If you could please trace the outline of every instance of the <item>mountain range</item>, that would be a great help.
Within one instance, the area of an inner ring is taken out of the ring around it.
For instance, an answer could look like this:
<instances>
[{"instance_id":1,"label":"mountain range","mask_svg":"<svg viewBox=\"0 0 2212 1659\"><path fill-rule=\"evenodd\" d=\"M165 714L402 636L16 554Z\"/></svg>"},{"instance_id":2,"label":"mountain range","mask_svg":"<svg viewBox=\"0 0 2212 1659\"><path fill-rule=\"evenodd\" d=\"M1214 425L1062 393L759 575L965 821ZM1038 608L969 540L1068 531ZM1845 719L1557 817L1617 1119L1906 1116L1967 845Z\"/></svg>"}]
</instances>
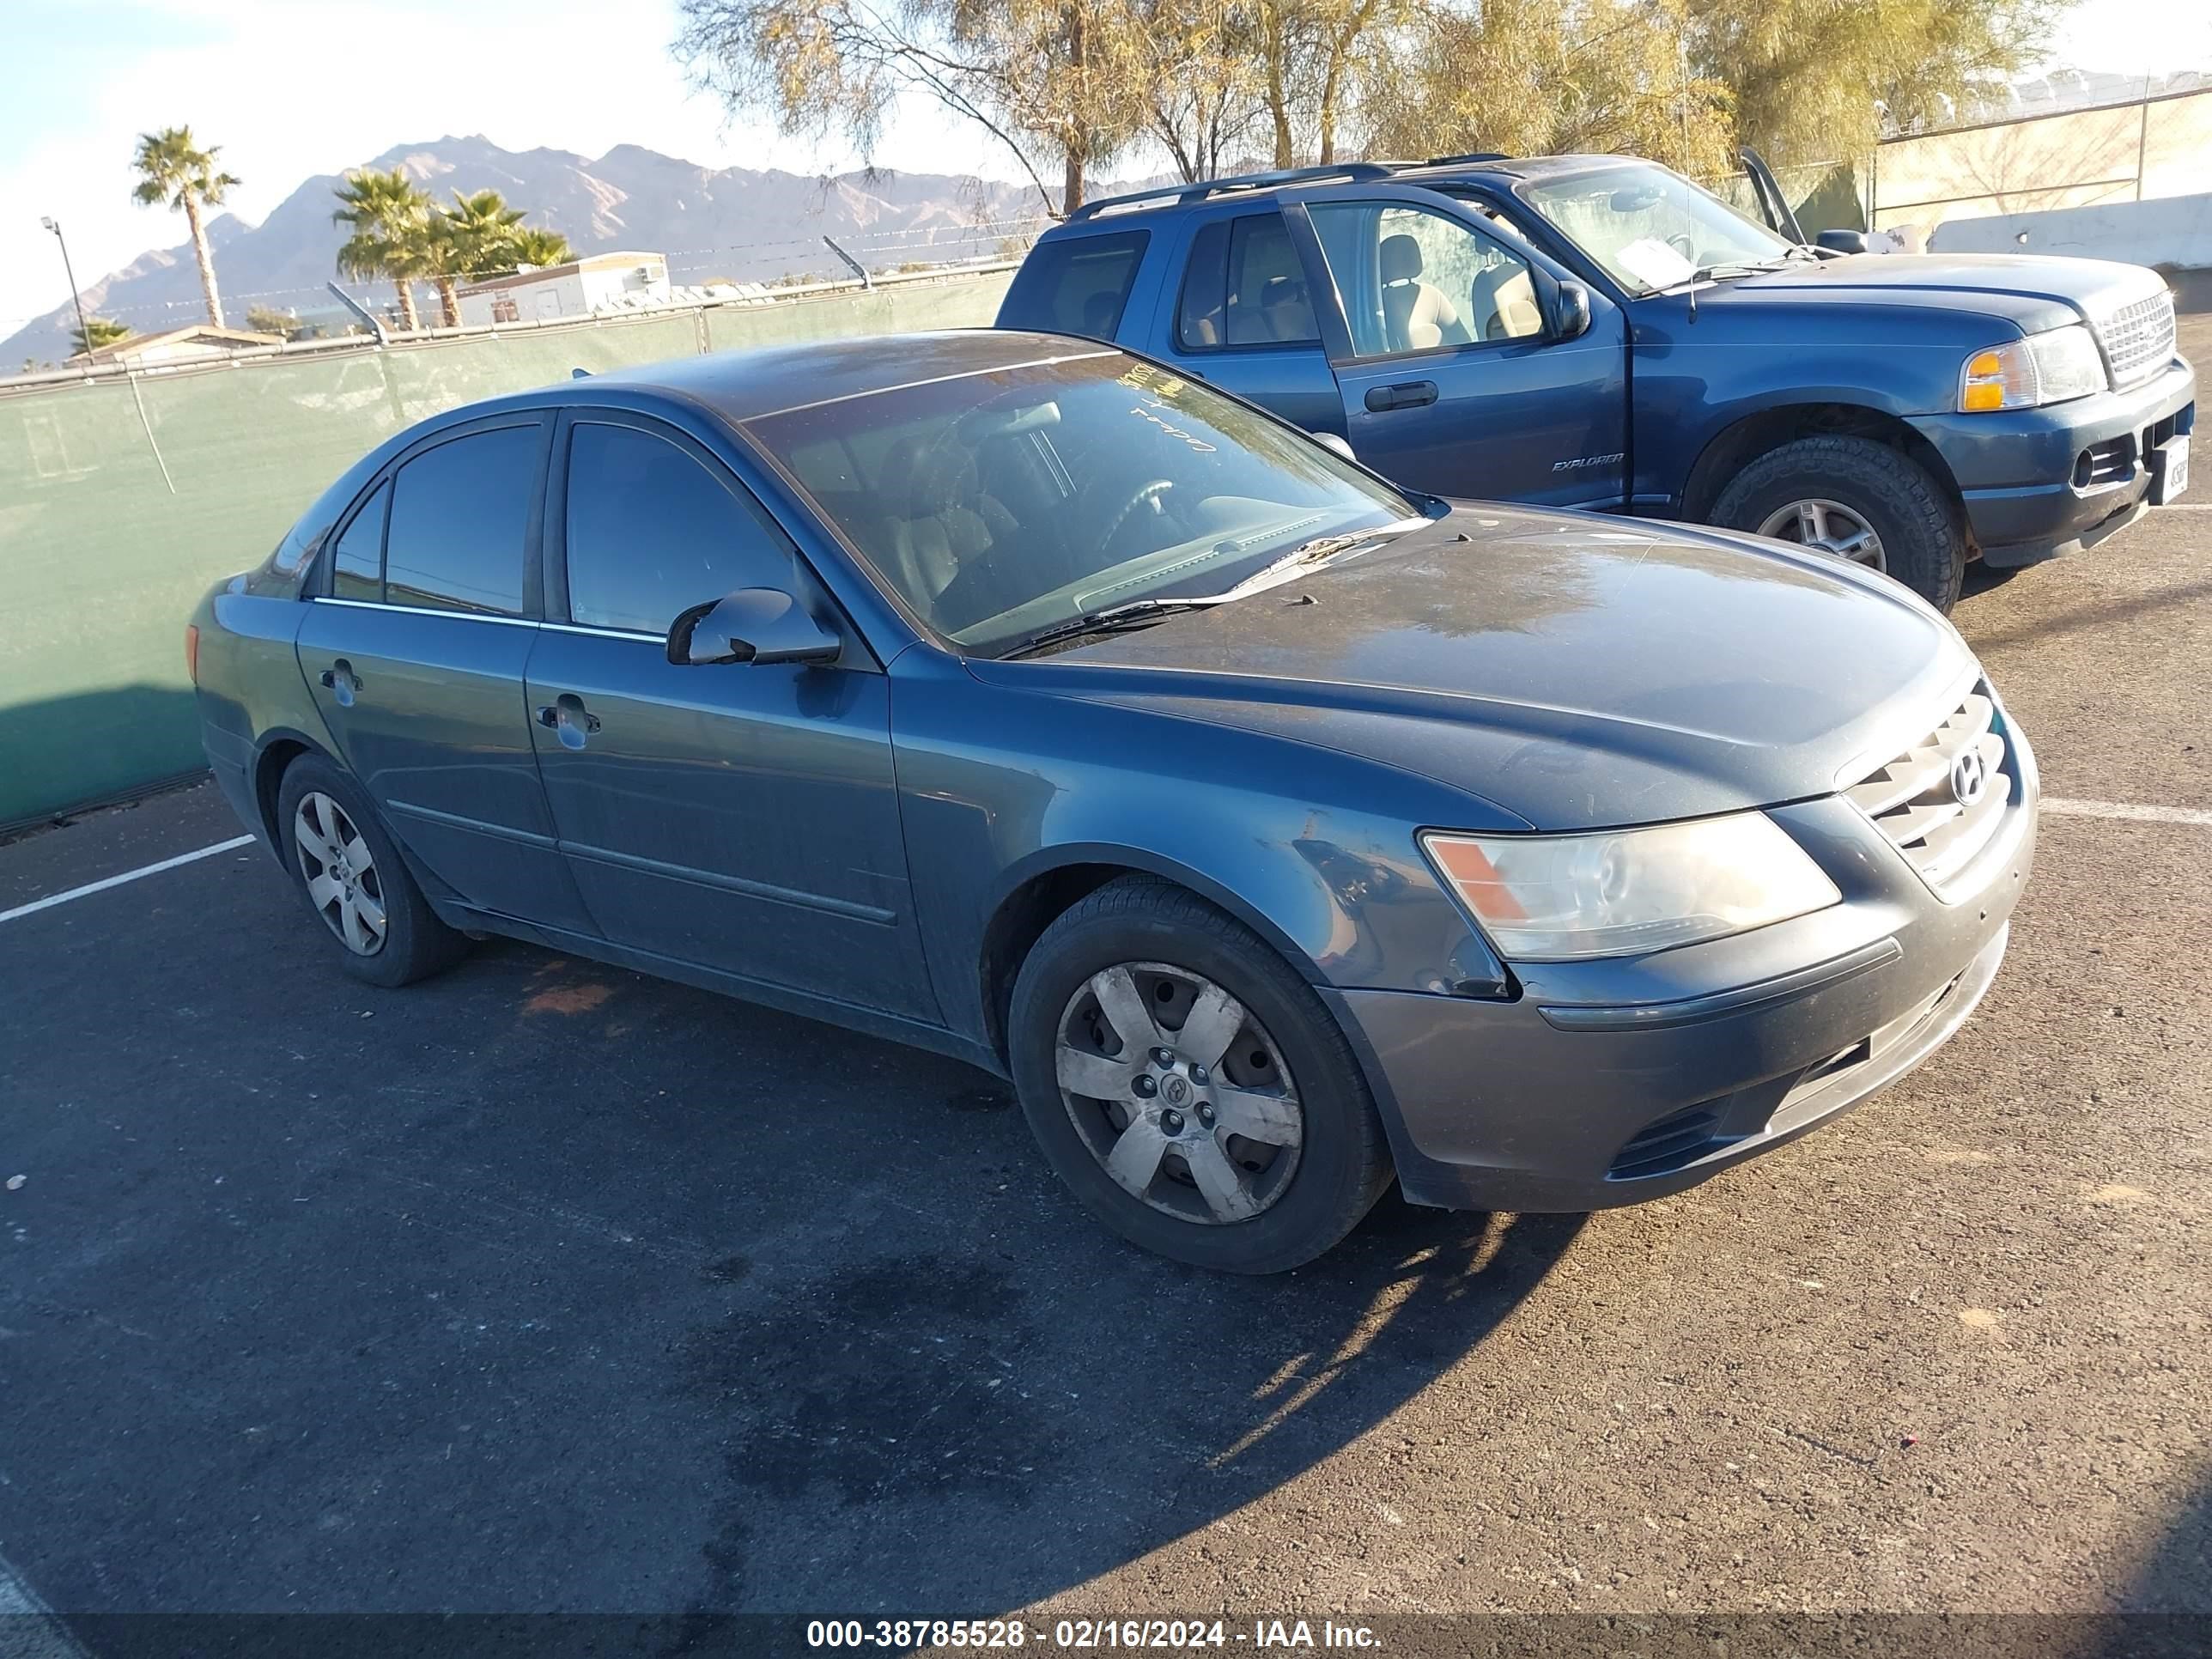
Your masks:
<instances>
[{"instance_id":1,"label":"mountain range","mask_svg":"<svg viewBox=\"0 0 2212 1659\"><path fill-rule=\"evenodd\" d=\"M989 256L1009 234L1034 226L1042 207L1035 191L1007 182L879 170L822 178L738 167L712 169L635 145L620 145L595 159L549 148L514 153L478 135L398 146L363 164L373 168L403 167L437 199L495 188L534 224L562 231L580 254L620 250L665 252L674 283L769 280L810 272L843 274L820 238L831 235L871 267ZM224 213L208 227L228 322L242 327L249 304L325 316L337 309L323 285L337 277L335 255L348 232L331 219L338 176L308 178L256 226ZM192 250L188 243L147 252L83 290L84 309L147 333L199 320L204 315ZM67 301L0 343L0 362L11 369L27 360L58 362L70 355L74 313ZM377 307L391 300L390 283L345 284ZM425 287L426 317L435 317Z\"/></svg>"}]
</instances>

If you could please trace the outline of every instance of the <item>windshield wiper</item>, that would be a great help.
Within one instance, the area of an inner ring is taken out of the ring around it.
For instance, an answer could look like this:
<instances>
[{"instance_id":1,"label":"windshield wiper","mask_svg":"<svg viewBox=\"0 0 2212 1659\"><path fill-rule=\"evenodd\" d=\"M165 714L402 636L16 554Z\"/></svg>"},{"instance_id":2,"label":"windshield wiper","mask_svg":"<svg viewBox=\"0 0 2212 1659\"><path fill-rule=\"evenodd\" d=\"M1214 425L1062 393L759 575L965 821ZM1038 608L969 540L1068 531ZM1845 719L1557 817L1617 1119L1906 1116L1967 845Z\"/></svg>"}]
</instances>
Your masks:
<instances>
[{"instance_id":1,"label":"windshield wiper","mask_svg":"<svg viewBox=\"0 0 2212 1659\"><path fill-rule=\"evenodd\" d=\"M1031 635L1002 655L1012 659L1043 646L1090 635L1111 633L1146 626L1165 617L1231 602L1291 579L1298 571L1350 550L1431 522L1424 518L1401 520L1359 531L1312 538L1274 560L1230 589L1219 593L1172 599L1146 599L1091 611Z\"/></svg>"},{"instance_id":2,"label":"windshield wiper","mask_svg":"<svg viewBox=\"0 0 2212 1659\"><path fill-rule=\"evenodd\" d=\"M1169 616L1206 608L1226 601L1228 594L1181 599L1141 599L1085 612L1029 635L1001 655L1010 659L1027 654L1038 647L1078 637L1126 631L1149 625Z\"/></svg>"},{"instance_id":3,"label":"windshield wiper","mask_svg":"<svg viewBox=\"0 0 2212 1659\"><path fill-rule=\"evenodd\" d=\"M1795 248L1769 259L1758 261L1726 261L1700 267L1672 286L1673 292L1697 283L1725 277L1735 278L1773 272L1789 263L1798 254Z\"/></svg>"},{"instance_id":4,"label":"windshield wiper","mask_svg":"<svg viewBox=\"0 0 2212 1659\"><path fill-rule=\"evenodd\" d=\"M1219 598L1237 598L1288 579L1298 569L1322 562L1357 547L1428 525L1431 520L1423 518L1400 520L1362 530L1313 538L1274 559Z\"/></svg>"}]
</instances>

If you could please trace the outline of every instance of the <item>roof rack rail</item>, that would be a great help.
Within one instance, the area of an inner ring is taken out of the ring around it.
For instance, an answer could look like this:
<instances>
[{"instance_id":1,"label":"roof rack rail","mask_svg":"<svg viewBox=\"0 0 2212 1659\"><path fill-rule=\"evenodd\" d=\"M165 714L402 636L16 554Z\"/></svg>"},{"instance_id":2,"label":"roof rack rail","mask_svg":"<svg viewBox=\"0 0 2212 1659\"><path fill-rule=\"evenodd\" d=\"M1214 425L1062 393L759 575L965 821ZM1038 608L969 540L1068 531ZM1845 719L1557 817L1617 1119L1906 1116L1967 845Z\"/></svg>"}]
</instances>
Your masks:
<instances>
[{"instance_id":1,"label":"roof rack rail","mask_svg":"<svg viewBox=\"0 0 2212 1659\"><path fill-rule=\"evenodd\" d=\"M1368 181L1389 177L1400 163L1357 161L1262 172L1159 187L1085 203L1067 216L1067 222L1081 222L1112 211L1133 210L1140 205L1183 204L1202 201L1218 195L1325 179Z\"/></svg>"},{"instance_id":2,"label":"roof rack rail","mask_svg":"<svg viewBox=\"0 0 2212 1659\"><path fill-rule=\"evenodd\" d=\"M1506 161L1513 158L1504 153L1487 152L1469 153L1431 157L1420 165L1426 167L1437 167L1451 165L1484 163Z\"/></svg>"}]
</instances>

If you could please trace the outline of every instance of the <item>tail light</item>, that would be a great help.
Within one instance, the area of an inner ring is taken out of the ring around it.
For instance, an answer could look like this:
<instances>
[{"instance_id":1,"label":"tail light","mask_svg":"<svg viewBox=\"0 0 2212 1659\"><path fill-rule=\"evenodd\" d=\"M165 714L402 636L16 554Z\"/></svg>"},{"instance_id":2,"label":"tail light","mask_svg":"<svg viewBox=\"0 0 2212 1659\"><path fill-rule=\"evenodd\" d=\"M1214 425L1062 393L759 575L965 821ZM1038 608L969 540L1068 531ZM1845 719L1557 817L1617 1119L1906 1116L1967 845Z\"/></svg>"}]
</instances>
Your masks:
<instances>
[{"instance_id":1,"label":"tail light","mask_svg":"<svg viewBox=\"0 0 2212 1659\"><path fill-rule=\"evenodd\" d=\"M187 624L185 633L185 656L189 679L196 687L198 684L198 662L199 641L199 629L196 624Z\"/></svg>"}]
</instances>

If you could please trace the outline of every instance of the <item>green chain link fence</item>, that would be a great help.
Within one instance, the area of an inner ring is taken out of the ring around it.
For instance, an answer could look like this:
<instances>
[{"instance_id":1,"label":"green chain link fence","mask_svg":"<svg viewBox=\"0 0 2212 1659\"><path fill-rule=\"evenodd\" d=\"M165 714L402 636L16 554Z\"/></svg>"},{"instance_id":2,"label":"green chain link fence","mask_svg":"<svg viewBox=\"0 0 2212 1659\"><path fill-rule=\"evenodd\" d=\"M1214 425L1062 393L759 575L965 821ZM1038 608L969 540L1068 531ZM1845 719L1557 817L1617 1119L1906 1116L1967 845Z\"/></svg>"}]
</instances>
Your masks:
<instances>
[{"instance_id":1,"label":"green chain link fence","mask_svg":"<svg viewBox=\"0 0 2212 1659\"><path fill-rule=\"evenodd\" d=\"M920 329L988 325L1010 276L997 272L759 305L729 306L225 364L115 380L0 390L0 591L9 599L0 641L0 830L193 771L201 764L197 721L183 656L183 625L197 599L218 580L257 563L315 495L356 458L406 424L458 404L567 379L574 368L599 370L711 351Z\"/></svg>"}]
</instances>

